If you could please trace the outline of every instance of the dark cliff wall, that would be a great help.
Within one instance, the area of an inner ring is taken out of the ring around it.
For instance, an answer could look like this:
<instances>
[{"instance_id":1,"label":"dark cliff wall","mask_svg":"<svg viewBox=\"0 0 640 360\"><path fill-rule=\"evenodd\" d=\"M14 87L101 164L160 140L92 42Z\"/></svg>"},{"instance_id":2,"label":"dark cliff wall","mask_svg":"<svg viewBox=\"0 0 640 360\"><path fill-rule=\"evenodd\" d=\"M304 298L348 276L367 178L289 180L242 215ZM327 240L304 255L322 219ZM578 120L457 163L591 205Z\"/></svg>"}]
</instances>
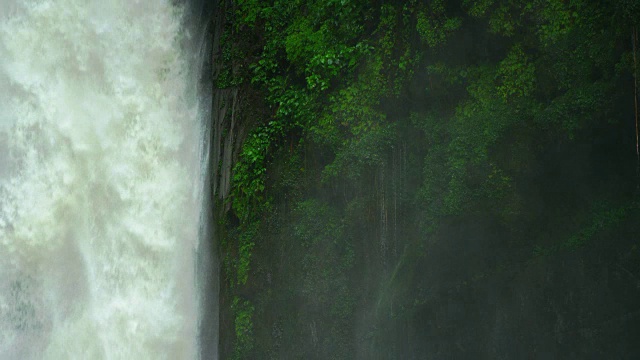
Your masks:
<instances>
[{"instance_id":1,"label":"dark cliff wall","mask_svg":"<svg viewBox=\"0 0 640 360\"><path fill-rule=\"evenodd\" d=\"M225 217L228 210L228 200L232 166L237 157L241 142L242 136L237 114L239 107L238 95L239 91L237 87L223 88L217 87L219 77L224 67L233 67L233 65L223 61L221 38L229 25L227 18L227 11L230 1L217 1L216 11L212 15L212 66L211 73L214 86L212 92L211 135L210 165L211 169L211 182L210 186L213 206L213 246L219 254L220 238L226 235L219 226L220 220ZM228 358L230 344L228 338L232 325L229 320L228 297L228 291L222 287L218 293L218 307L211 307L210 311L218 312L218 324L212 324L219 328L211 330L218 333L218 337L210 340L219 342L214 346L222 358ZM221 269L219 265L212 276L222 279L225 275L220 273Z\"/></svg>"},{"instance_id":2,"label":"dark cliff wall","mask_svg":"<svg viewBox=\"0 0 640 360\"><path fill-rule=\"evenodd\" d=\"M633 96L636 46L628 41L637 25L637 2L530 2L402 1L380 2L303 1L229 1L216 16L212 167L221 260L220 351L224 359L393 359L632 358L640 356L637 301L640 297L640 209L635 141Z\"/></svg>"}]
</instances>

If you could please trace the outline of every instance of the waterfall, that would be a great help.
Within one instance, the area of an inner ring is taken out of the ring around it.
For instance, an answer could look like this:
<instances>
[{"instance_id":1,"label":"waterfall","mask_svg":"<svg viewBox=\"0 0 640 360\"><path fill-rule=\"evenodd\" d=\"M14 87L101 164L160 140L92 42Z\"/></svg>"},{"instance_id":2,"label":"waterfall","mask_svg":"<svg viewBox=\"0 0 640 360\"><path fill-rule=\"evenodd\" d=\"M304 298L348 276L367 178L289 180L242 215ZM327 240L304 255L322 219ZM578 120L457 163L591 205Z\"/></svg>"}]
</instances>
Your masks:
<instances>
[{"instance_id":1,"label":"waterfall","mask_svg":"<svg viewBox=\"0 0 640 360\"><path fill-rule=\"evenodd\" d=\"M0 359L194 359L199 357L199 282L195 264L205 258L199 236L208 233L204 185L207 175L207 105L210 100L198 92L200 34L189 27L186 6L167 0L2 0L0 10Z\"/></svg>"}]
</instances>

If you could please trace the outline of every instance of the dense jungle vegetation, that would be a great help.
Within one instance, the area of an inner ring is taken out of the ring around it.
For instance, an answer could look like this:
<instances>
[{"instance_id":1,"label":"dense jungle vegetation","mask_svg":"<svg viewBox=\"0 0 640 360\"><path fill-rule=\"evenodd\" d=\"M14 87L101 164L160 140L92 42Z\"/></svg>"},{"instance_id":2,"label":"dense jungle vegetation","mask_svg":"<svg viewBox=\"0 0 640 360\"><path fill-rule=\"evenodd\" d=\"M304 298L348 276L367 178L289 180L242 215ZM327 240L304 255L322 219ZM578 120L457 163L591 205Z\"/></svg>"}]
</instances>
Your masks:
<instances>
[{"instance_id":1,"label":"dense jungle vegetation","mask_svg":"<svg viewBox=\"0 0 640 360\"><path fill-rule=\"evenodd\" d=\"M640 2L633 0L437 0L377 1L349 0L234 0L220 6L222 28L216 53L220 68L214 79L216 89L237 91L238 110L224 114L241 124L242 145L234 154L230 191L218 204L218 237L221 261L221 357L233 359L470 359L640 358L640 213L637 144L637 27L640 21Z\"/></svg>"}]
</instances>

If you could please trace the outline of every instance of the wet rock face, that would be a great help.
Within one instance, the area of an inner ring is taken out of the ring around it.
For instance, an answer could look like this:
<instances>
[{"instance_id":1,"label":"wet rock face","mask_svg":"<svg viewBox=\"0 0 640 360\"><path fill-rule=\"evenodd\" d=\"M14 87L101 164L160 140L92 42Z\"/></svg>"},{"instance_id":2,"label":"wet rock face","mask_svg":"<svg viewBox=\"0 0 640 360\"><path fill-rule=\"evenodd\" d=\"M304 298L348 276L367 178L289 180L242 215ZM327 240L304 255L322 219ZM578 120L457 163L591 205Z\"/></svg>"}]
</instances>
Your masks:
<instances>
[{"instance_id":1,"label":"wet rock face","mask_svg":"<svg viewBox=\"0 0 640 360\"><path fill-rule=\"evenodd\" d=\"M241 94L238 87L220 88L214 87L212 91L211 136L211 150L212 186L214 197L223 204L231 192L231 172L240 152L246 128L239 115L242 105L250 106L250 104L241 103ZM211 18L212 49L210 74L215 85L225 67L232 67L231 73L237 73L238 64L227 64L222 57L222 36L229 25L225 16L226 8L231 5L229 1L215 1L216 10ZM221 211L225 212L229 210L230 203Z\"/></svg>"},{"instance_id":2,"label":"wet rock face","mask_svg":"<svg viewBox=\"0 0 640 360\"><path fill-rule=\"evenodd\" d=\"M238 89L215 89L213 94L212 127L212 158L213 180L212 184L214 193L217 199L223 202L228 197L230 192L231 174L232 169L241 148L242 138L244 134L243 128L239 122L236 115L239 97L238 94Z\"/></svg>"}]
</instances>

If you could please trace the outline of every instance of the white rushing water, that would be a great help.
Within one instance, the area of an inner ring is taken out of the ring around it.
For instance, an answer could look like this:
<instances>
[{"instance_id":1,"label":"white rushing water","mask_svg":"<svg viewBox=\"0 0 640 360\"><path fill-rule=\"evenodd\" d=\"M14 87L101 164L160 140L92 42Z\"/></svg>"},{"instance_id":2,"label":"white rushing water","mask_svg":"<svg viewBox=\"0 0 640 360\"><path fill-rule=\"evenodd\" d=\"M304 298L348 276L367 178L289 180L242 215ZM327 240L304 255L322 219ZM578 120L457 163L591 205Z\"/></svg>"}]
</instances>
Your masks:
<instances>
[{"instance_id":1,"label":"white rushing water","mask_svg":"<svg viewBox=\"0 0 640 360\"><path fill-rule=\"evenodd\" d=\"M197 359L198 303L194 268L200 225L203 172L203 116L199 116L193 56L187 54L188 35L184 29L184 11L172 1L154 0L0 0L0 359Z\"/></svg>"}]
</instances>

